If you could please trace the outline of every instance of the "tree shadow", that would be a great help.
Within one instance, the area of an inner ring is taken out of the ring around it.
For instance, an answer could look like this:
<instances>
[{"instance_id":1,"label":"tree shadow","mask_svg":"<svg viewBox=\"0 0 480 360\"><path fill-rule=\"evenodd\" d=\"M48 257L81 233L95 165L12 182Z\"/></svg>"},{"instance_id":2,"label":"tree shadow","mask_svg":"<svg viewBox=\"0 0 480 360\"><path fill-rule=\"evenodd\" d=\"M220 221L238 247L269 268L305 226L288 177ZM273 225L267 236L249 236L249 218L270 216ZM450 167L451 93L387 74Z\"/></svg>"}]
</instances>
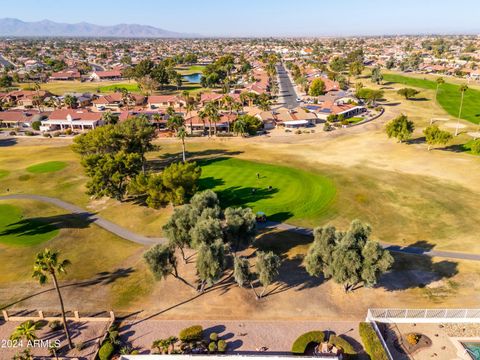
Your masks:
<instances>
[{"instance_id":1,"label":"tree shadow","mask_svg":"<svg viewBox=\"0 0 480 360\"><path fill-rule=\"evenodd\" d=\"M427 141L426 140L425 136L420 136L420 137L412 139L409 139L405 141L405 143L410 145L417 144L423 144Z\"/></svg>"},{"instance_id":2,"label":"tree shadow","mask_svg":"<svg viewBox=\"0 0 480 360\"><path fill-rule=\"evenodd\" d=\"M452 152L456 153L460 153L468 151L465 147L464 144L452 144L454 145L449 145L442 148L440 148L440 150Z\"/></svg>"},{"instance_id":3,"label":"tree shadow","mask_svg":"<svg viewBox=\"0 0 480 360\"><path fill-rule=\"evenodd\" d=\"M131 267L127 268L119 268L113 271L107 271L99 273L92 279L82 281L70 282L59 286L61 290L62 289L74 287L83 288L101 284L104 285L108 285L113 283L119 279L125 278L130 276L135 270ZM50 287L45 289L26 296L15 301L0 307L0 309L6 309L12 306L40 295L44 294L48 292L52 292L56 289L54 287Z\"/></svg>"},{"instance_id":4,"label":"tree shadow","mask_svg":"<svg viewBox=\"0 0 480 360\"><path fill-rule=\"evenodd\" d=\"M282 263L276 280L276 284L265 294L268 296L278 294L286 291L292 289L299 291L320 286L324 281L324 277L313 277L308 274L303 264L304 256L299 254L293 255L289 254L295 247L302 247L312 243L313 240L311 236L297 234L293 235L290 231L274 231L261 234L252 245L257 249L263 251L272 251L282 257Z\"/></svg>"},{"instance_id":5,"label":"tree shadow","mask_svg":"<svg viewBox=\"0 0 480 360\"><path fill-rule=\"evenodd\" d=\"M415 288L423 288L433 283L441 280L448 279L458 274L458 263L450 260L444 260L437 262L433 262L432 257L424 255L425 253L433 249L434 245L422 240L405 247L395 246L389 246L385 248L390 251L395 260L392 269L388 272L382 275L379 282L375 287L381 287L389 291L398 291ZM402 253L397 252L401 249Z\"/></svg>"},{"instance_id":6,"label":"tree shadow","mask_svg":"<svg viewBox=\"0 0 480 360\"><path fill-rule=\"evenodd\" d=\"M207 162L203 163L203 161L218 159L221 160L225 160L232 156L236 156L244 152L242 151L233 151L221 149L205 149L207 150L195 151L187 151L186 153L187 161L196 161L199 165L204 166L210 164ZM174 153L166 153L162 154L156 159L149 160L147 163L148 168L152 170L160 170L172 163L176 162L181 161L182 157L182 152L178 152Z\"/></svg>"},{"instance_id":7,"label":"tree shadow","mask_svg":"<svg viewBox=\"0 0 480 360\"><path fill-rule=\"evenodd\" d=\"M419 97L421 98L412 98L406 99L409 101L420 102L429 101L430 99L423 97Z\"/></svg>"},{"instance_id":8,"label":"tree shadow","mask_svg":"<svg viewBox=\"0 0 480 360\"><path fill-rule=\"evenodd\" d=\"M216 191L221 204L226 207L229 206L243 206L246 204L253 203L262 200L267 199L271 199L274 194L278 193L278 188L259 188L251 187L231 186L231 187L217 191Z\"/></svg>"},{"instance_id":9,"label":"tree shadow","mask_svg":"<svg viewBox=\"0 0 480 360\"><path fill-rule=\"evenodd\" d=\"M381 105L383 106L389 106L391 107L401 105L401 102L390 102L392 103L387 103Z\"/></svg>"},{"instance_id":10,"label":"tree shadow","mask_svg":"<svg viewBox=\"0 0 480 360\"><path fill-rule=\"evenodd\" d=\"M43 217L26 218L8 225L4 231L0 233L0 236L16 235L17 236L30 236L48 233L56 229L68 228L73 229L80 229L89 227L91 223L95 221L94 214L87 212L80 213L75 213L65 214Z\"/></svg>"},{"instance_id":11,"label":"tree shadow","mask_svg":"<svg viewBox=\"0 0 480 360\"><path fill-rule=\"evenodd\" d=\"M14 138L8 138L6 139L0 139L0 147L7 147L16 145L18 141Z\"/></svg>"}]
</instances>

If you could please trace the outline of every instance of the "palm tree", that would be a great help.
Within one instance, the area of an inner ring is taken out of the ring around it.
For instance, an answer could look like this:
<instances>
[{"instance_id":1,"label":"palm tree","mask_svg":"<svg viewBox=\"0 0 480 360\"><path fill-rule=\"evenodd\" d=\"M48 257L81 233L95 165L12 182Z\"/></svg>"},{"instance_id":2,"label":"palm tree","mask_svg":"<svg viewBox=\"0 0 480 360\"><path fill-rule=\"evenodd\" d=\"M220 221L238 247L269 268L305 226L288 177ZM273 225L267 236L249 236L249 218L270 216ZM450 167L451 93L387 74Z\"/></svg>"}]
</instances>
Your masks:
<instances>
[{"instance_id":1,"label":"palm tree","mask_svg":"<svg viewBox=\"0 0 480 360\"><path fill-rule=\"evenodd\" d=\"M244 136L247 132L247 125L243 120L239 119L238 119L234 122L233 127L233 131L238 135Z\"/></svg>"},{"instance_id":2,"label":"palm tree","mask_svg":"<svg viewBox=\"0 0 480 360\"><path fill-rule=\"evenodd\" d=\"M122 101L125 107L126 107L127 113L128 113L130 105L130 101L131 103L134 99L133 95L125 88L123 88L121 89L122 97Z\"/></svg>"},{"instance_id":3,"label":"palm tree","mask_svg":"<svg viewBox=\"0 0 480 360\"><path fill-rule=\"evenodd\" d=\"M177 137L181 139L182 143L182 157L184 164L186 160L185 151L185 136L186 138L185 122L184 118L180 115L172 115L174 116L170 116L167 122L167 126L174 131Z\"/></svg>"},{"instance_id":4,"label":"palm tree","mask_svg":"<svg viewBox=\"0 0 480 360\"><path fill-rule=\"evenodd\" d=\"M205 107L205 111L208 117L209 121L209 136L211 137L211 127L212 121L215 125L214 130L214 135L216 135L217 129L217 123L220 119L220 116L217 104L213 102L208 102Z\"/></svg>"},{"instance_id":5,"label":"palm tree","mask_svg":"<svg viewBox=\"0 0 480 360\"><path fill-rule=\"evenodd\" d=\"M35 333L39 328L39 324L32 320L29 320L24 322L15 328L15 330L12 334L11 333L10 340L20 340L24 339L28 341L32 341L38 339L38 338Z\"/></svg>"},{"instance_id":6,"label":"palm tree","mask_svg":"<svg viewBox=\"0 0 480 360\"><path fill-rule=\"evenodd\" d=\"M225 107L229 112L228 125L228 133L230 133L230 116L232 115L234 106L235 106L235 99L232 97L228 95L227 95L223 97L222 101Z\"/></svg>"},{"instance_id":7,"label":"palm tree","mask_svg":"<svg viewBox=\"0 0 480 360\"><path fill-rule=\"evenodd\" d=\"M435 104L437 101L437 97L440 85L441 85L445 83L445 81L442 77L438 77L436 80L437 86L436 84L435 100ZM430 125L432 124L433 118L433 110L432 113L432 117L430 121Z\"/></svg>"},{"instance_id":8,"label":"palm tree","mask_svg":"<svg viewBox=\"0 0 480 360\"><path fill-rule=\"evenodd\" d=\"M41 88L40 84L37 82L35 82L33 87L36 93L35 100L36 103L39 111L40 112L42 111L41 106L42 99L41 98L39 92Z\"/></svg>"},{"instance_id":9,"label":"palm tree","mask_svg":"<svg viewBox=\"0 0 480 360\"><path fill-rule=\"evenodd\" d=\"M464 84L460 86L459 90L461 93L461 100L459 109L459 113L457 123L455 134L455 136L458 136L459 127L463 104L464 96L465 92L468 90L468 86L465 84Z\"/></svg>"},{"instance_id":10,"label":"palm tree","mask_svg":"<svg viewBox=\"0 0 480 360\"><path fill-rule=\"evenodd\" d=\"M208 115L206 111L204 110L206 109L203 109L198 112L199 119L200 118L202 120L204 128L204 134L205 132L205 119L208 118Z\"/></svg>"},{"instance_id":11,"label":"palm tree","mask_svg":"<svg viewBox=\"0 0 480 360\"><path fill-rule=\"evenodd\" d=\"M67 323L65 313L64 305L57 278L57 274L64 273L66 272L66 267L71 264L68 259L60 260L58 251L48 249L44 249L44 252L37 253L34 264L33 278L37 279L41 285L47 284L48 276L51 277L58 295L60 304L64 328L70 349L72 349L73 345Z\"/></svg>"},{"instance_id":12,"label":"palm tree","mask_svg":"<svg viewBox=\"0 0 480 360\"><path fill-rule=\"evenodd\" d=\"M193 134L193 121L192 117L189 117L190 113L196 109L196 104L194 99L193 98L189 98L189 100L186 104L186 117L187 119L190 118L190 133Z\"/></svg>"}]
</instances>

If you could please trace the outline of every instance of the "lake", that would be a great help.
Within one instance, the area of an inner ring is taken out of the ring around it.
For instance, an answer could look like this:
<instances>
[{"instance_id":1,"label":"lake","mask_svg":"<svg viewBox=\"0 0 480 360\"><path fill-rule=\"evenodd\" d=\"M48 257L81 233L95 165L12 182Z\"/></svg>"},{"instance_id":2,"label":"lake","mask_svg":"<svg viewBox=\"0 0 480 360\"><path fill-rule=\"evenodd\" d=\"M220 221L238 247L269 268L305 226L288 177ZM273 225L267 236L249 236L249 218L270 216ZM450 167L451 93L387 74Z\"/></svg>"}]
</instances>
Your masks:
<instances>
[{"instance_id":1,"label":"lake","mask_svg":"<svg viewBox=\"0 0 480 360\"><path fill-rule=\"evenodd\" d=\"M201 82L202 74L200 73L195 73L193 74L185 75L183 76L183 80L191 83L199 83Z\"/></svg>"}]
</instances>

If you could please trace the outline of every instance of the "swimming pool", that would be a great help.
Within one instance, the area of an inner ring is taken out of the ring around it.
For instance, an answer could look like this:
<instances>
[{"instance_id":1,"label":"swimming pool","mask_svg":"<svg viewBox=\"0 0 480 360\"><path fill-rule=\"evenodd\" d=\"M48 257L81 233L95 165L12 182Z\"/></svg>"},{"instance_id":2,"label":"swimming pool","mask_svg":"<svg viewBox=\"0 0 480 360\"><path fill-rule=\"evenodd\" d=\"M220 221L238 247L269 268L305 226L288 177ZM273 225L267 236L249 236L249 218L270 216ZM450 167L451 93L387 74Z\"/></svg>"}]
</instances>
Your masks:
<instances>
[{"instance_id":1,"label":"swimming pool","mask_svg":"<svg viewBox=\"0 0 480 360\"><path fill-rule=\"evenodd\" d=\"M462 342L462 344L468 353L472 358L474 360L480 360L480 342Z\"/></svg>"}]
</instances>

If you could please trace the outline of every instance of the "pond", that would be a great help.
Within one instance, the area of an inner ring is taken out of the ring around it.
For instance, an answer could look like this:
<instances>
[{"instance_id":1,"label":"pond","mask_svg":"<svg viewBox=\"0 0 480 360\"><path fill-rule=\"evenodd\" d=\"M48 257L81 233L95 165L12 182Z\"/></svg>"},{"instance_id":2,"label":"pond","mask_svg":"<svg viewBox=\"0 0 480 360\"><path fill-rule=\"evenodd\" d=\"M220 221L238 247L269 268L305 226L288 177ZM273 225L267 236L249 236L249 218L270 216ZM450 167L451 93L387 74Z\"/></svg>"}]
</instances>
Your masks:
<instances>
[{"instance_id":1,"label":"pond","mask_svg":"<svg viewBox=\"0 0 480 360\"><path fill-rule=\"evenodd\" d=\"M201 82L202 74L200 73L192 73L194 74L185 75L183 76L183 80L191 83L199 83Z\"/></svg>"}]
</instances>

